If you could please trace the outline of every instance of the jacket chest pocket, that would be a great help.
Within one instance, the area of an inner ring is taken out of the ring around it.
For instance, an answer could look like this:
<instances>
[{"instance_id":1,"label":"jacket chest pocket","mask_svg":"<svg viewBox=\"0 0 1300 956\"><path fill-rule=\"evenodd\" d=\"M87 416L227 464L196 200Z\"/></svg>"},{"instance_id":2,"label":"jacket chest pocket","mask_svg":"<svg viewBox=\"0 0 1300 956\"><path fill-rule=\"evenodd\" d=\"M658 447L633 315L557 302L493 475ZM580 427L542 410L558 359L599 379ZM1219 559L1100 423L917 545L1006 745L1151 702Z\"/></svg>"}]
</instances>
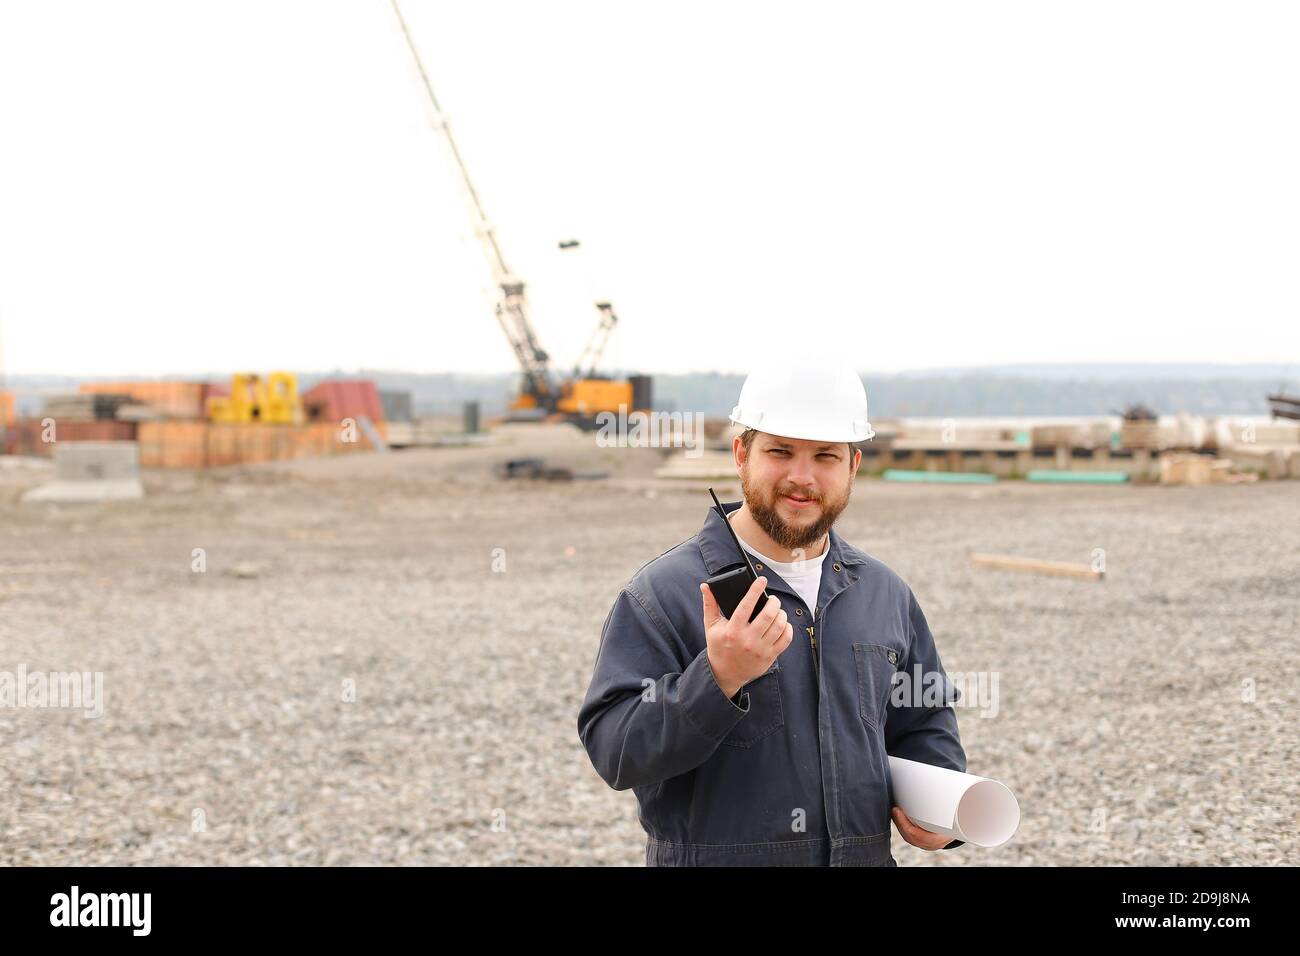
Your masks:
<instances>
[{"instance_id":1,"label":"jacket chest pocket","mask_svg":"<svg viewBox=\"0 0 1300 956\"><path fill-rule=\"evenodd\" d=\"M895 648L876 644L856 643L852 645L855 660L860 711L862 718L873 728L880 728L883 724L885 711L897 670L900 654Z\"/></svg>"},{"instance_id":2,"label":"jacket chest pocket","mask_svg":"<svg viewBox=\"0 0 1300 956\"><path fill-rule=\"evenodd\" d=\"M743 748L749 747L783 727L784 719L781 694L779 684L779 663L774 662L773 666L762 675L744 686L742 693L742 707L748 697L748 712L721 742L725 745Z\"/></svg>"}]
</instances>

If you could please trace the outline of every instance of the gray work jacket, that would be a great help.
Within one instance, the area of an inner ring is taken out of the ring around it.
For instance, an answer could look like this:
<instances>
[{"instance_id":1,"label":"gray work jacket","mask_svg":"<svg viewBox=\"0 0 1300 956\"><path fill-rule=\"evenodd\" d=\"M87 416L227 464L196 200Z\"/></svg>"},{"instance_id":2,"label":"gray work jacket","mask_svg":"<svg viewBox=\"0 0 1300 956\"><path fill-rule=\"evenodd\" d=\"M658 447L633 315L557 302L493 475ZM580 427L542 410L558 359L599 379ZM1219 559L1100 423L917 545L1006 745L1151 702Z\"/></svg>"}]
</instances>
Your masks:
<instances>
[{"instance_id":1,"label":"gray work jacket","mask_svg":"<svg viewBox=\"0 0 1300 956\"><path fill-rule=\"evenodd\" d=\"M896 865L891 853L889 754L964 772L967 764L954 711L931 695L890 693L897 673L939 675L947 702L960 696L945 672L922 610L908 585L884 564L847 543L831 528L817 605L812 609L771 569L756 565L793 624L796 639L766 672L729 699L716 682L707 657L700 582L742 560L720 516L711 508L701 532L644 565L620 591L605 621L591 683L578 715L578 732L596 771L614 790L634 789L647 838L646 865ZM723 504L727 514L741 506L735 502Z\"/></svg>"}]
</instances>

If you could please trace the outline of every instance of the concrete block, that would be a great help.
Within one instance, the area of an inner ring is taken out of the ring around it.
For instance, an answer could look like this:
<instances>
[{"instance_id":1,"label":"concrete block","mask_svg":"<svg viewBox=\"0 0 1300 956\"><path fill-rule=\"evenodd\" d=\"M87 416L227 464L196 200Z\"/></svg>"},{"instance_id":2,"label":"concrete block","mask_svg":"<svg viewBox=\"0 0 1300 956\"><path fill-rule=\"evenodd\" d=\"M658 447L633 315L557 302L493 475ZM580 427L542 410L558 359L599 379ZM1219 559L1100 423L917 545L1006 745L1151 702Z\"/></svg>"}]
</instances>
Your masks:
<instances>
[{"instance_id":1,"label":"concrete block","mask_svg":"<svg viewBox=\"0 0 1300 956\"><path fill-rule=\"evenodd\" d=\"M139 444L133 441L87 442L64 441L55 443L54 455L56 480L26 492L22 497L23 502L57 501L61 502L123 500L143 498L143 488L139 475Z\"/></svg>"}]
</instances>

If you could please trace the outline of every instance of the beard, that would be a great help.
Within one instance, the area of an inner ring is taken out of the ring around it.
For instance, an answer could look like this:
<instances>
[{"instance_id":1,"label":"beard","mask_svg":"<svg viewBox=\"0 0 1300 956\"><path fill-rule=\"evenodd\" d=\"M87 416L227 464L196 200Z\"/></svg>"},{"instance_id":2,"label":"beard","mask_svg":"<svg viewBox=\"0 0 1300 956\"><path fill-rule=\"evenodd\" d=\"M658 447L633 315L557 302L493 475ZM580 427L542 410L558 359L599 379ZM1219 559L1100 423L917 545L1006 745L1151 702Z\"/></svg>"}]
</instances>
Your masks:
<instances>
[{"instance_id":1,"label":"beard","mask_svg":"<svg viewBox=\"0 0 1300 956\"><path fill-rule=\"evenodd\" d=\"M841 497L830 501L824 496L816 496L805 490L793 487L776 487L769 491L757 487L750 482L747 464L741 471L741 483L746 508L759 526L775 543L788 550L804 549L817 542L825 535L848 504L852 489L852 479ZM818 507L818 518L808 523L790 524L777 511L778 502L785 493L813 499Z\"/></svg>"}]
</instances>

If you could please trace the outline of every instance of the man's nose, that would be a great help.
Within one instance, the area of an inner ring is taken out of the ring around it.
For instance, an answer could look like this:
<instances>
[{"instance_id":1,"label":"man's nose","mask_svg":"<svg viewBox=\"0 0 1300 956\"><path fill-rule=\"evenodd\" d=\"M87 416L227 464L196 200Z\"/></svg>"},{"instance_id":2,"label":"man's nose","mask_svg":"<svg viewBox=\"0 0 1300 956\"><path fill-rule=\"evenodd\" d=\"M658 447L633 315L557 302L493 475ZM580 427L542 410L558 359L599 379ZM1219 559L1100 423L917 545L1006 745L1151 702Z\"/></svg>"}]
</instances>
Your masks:
<instances>
[{"instance_id":1,"label":"man's nose","mask_svg":"<svg viewBox=\"0 0 1300 956\"><path fill-rule=\"evenodd\" d=\"M802 459L797 459L792 462L787 475L787 480L798 488L806 490L811 488L814 478L811 463Z\"/></svg>"}]
</instances>

